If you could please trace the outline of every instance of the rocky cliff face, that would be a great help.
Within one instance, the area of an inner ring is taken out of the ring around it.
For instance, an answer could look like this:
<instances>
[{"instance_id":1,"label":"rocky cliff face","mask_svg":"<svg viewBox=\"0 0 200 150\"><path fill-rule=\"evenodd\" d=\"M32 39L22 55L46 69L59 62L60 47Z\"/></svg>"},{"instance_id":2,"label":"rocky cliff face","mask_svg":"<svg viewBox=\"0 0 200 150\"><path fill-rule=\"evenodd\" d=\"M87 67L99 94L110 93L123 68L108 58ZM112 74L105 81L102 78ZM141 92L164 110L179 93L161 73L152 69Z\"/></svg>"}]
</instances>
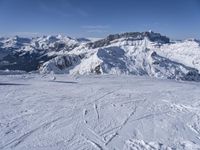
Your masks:
<instances>
[{"instance_id":1,"label":"rocky cliff face","mask_svg":"<svg viewBox=\"0 0 200 150\"><path fill-rule=\"evenodd\" d=\"M111 44L112 41L123 38L127 39L138 40L145 40L143 39L148 38L150 41L160 43L165 44L170 42L170 39L165 36L160 35L162 34L151 32L127 32L129 33L118 34L110 35L106 38L92 43L88 43L87 46L91 48L96 48L106 46L110 44Z\"/></svg>"}]
</instances>

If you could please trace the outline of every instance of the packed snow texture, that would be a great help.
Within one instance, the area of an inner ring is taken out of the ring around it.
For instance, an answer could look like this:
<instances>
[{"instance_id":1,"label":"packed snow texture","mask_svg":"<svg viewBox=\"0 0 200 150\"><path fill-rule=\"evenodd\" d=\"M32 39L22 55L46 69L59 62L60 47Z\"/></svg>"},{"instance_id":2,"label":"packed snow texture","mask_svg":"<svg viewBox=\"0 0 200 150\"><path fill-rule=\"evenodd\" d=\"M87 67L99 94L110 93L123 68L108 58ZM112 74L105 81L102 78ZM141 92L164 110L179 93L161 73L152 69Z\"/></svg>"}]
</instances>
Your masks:
<instances>
[{"instance_id":1,"label":"packed snow texture","mask_svg":"<svg viewBox=\"0 0 200 150\"><path fill-rule=\"evenodd\" d=\"M164 80L152 79L145 77L128 76L122 75L78 76L56 75L50 74L46 75L28 74L20 75L0 75L0 149L3 150L13 149L18 150L58 150L62 149L73 150L200 150L200 84L197 82L179 82L171 80Z\"/></svg>"}]
</instances>

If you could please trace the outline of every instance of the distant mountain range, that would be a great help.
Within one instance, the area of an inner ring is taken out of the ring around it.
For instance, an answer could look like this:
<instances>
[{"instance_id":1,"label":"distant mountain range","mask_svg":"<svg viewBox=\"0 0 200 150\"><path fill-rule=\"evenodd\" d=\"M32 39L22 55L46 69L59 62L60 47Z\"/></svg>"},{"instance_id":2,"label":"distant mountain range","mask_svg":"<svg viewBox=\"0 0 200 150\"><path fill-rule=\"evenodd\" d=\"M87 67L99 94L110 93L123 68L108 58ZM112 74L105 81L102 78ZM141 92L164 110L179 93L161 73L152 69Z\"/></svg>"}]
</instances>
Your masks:
<instances>
[{"instance_id":1,"label":"distant mountain range","mask_svg":"<svg viewBox=\"0 0 200 150\"><path fill-rule=\"evenodd\" d=\"M20 70L28 72L35 71L42 73L48 73L52 72L56 73L79 74L115 74L138 75L144 75L158 78L194 81L200 81L200 77L199 73L200 69L200 43L198 40L192 39L181 41L171 41L169 38L158 33L150 32L131 32L127 33L110 35L102 40L92 41L86 38L82 38L76 39L65 36L57 35L59 36L46 36L34 38L23 38L18 36L9 38L0 38L0 70Z\"/></svg>"}]
</instances>

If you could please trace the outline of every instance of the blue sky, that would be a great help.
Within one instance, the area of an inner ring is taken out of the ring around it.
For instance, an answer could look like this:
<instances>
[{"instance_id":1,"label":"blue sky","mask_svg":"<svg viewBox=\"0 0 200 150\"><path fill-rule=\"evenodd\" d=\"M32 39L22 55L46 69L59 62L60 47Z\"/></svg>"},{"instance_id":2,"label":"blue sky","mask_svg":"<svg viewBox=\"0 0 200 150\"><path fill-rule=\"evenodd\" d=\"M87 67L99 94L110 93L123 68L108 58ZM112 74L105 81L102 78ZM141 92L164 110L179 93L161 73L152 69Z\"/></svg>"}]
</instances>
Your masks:
<instances>
[{"instance_id":1,"label":"blue sky","mask_svg":"<svg viewBox=\"0 0 200 150\"><path fill-rule=\"evenodd\" d=\"M180 39L193 37L200 39L200 0L0 0L0 36L9 35L18 35L25 36L29 35L31 36L53 34L63 34L75 37L103 37L109 34L133 31L145 31L152 30L156 32L159 32L175 39Z\"/></svg>"}]
</instances>

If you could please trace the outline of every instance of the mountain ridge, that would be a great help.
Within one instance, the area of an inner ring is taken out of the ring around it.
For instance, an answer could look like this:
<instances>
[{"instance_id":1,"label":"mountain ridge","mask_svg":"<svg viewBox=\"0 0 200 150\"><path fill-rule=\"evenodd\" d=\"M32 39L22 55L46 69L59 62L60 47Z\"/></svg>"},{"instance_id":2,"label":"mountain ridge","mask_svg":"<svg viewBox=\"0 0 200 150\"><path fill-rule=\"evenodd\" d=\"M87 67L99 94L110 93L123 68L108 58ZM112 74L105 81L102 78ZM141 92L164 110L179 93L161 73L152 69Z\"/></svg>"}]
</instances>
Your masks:
<instances>
[{"instance_id":1,"label":"mountain ridge","mask_svg":"<svg viewBox=\"0 0 200 150\"><path fill-rule=\"evenodd\" d=\"M0 70L10 69L8 70L38 71L41 73L48 73L52 72L56 73L79 74L110 74L145 75L153 77L160 78L195 81L200 80L200 76L198 72L200 69L200 50L199 41L195 39L187 39L189 40L171 42L169 37L151 31L149 32L128 32L120 34L115 34L107 36L106 38L95 41L91 41L84 38L76 39L69 37L60 35L54 36L45 36L34 38L22 38L17 36L13 38L0 38Z\"/></svg>"}]
</instances>

